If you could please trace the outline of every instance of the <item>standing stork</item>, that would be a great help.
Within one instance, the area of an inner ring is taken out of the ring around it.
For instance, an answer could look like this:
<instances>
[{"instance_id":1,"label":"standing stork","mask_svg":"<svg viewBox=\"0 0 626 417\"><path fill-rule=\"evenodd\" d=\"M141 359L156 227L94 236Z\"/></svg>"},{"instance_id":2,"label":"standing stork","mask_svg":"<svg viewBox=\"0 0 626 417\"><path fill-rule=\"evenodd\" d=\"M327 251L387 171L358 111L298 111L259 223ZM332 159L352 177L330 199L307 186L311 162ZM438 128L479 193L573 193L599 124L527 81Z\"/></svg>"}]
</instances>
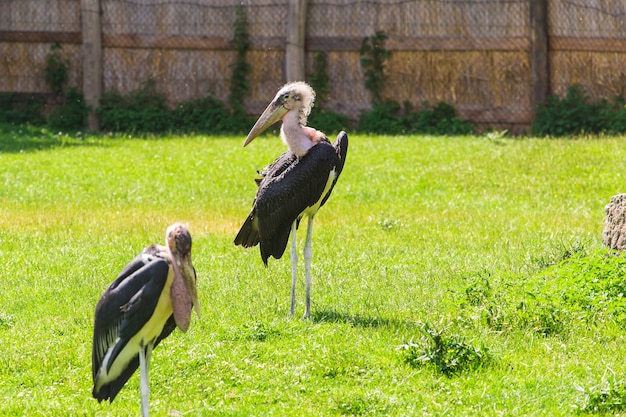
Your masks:
<instances>
[{"instance_id":1,"label":"standing stork","mask_svg":"<svg viewBox=\"0 0 626 417\"><path fill-rule=\"evenodd\" d=\"M177 327L185 333L190 325L192 307L200 316L196 285L196 273L191 261L191 250L192 240L189 232L183 224L176 223L166 228L166 246L153 244L144 249L134 260L125 267L100 298L95 313L92 358L93 389L92 394L99 401L108 400L112 402L135 370L140 366L140 381L142 416L147 417L149 389L148 380L151 351Z\"/></svg>"},{"instance_id":2,"label":"standing stork","mask_svg":"<svg viewBox=\"0 0 626 417\"><path fill-rule=\"evenodd\" d=\"M244 142L244 147L275 122L281 119L280 137L289 149L264 170L260 172L261 177L257 182L258 188L252 210L234 240L235 245L250 247L260 243L260 253L265 266L270 255L278 260L284 253L291 232L292 239L291 252L292 269L291 316L295 311L295 293L297 262L296 231L302 218L308 216L308 225L304 251L306 292L304 317L310 316L310 289L311 283L310 272L312 256L312 237L313 219L318 210L327 200L343 168L347 154L348 138L346 132L340 132L334 144L331 144L325 134L313 128L306 126L307 117L310 113L315 97L313 89L305 82L296 82L287 84L281 88L254 125Z\"/></svg>"}]
</instances>

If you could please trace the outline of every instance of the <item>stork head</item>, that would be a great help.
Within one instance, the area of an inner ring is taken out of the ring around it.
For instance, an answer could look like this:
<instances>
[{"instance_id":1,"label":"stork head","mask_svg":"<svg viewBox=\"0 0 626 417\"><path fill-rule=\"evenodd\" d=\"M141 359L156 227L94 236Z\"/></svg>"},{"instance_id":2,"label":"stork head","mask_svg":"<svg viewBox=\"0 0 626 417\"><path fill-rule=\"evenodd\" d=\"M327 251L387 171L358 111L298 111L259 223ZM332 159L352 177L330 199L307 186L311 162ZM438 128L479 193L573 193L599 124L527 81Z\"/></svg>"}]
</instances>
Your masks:
<instances>
[{"instance_id":1,"label":"stork head","mask_svg":"<svg viewBox=\"0 0 626 417\"><path fill-rule=\"evenodd\" d=\"M168 227L166 233L166 244L171 254L172 262L172 267L175 275L170 292L174 313L174 317L177 325L182 331L186 331L189 325L191 309L195 308L197 314L199 317L199 305L197 293L195 270L191 262L191 256L192 238L186 226L181 223L175 223Z\"/></svg>"},{"instance_id":2,"label":"stork head","mask_svg":"<svg viewBox=\"0 0 626 417\"><path fill-rule=\"evenodd\" d=\"M263 112L247 136L243 146L245 146L269 127L276 122L283 119L287 113L294 112L298 115L298 121L300 126L306 126L307 118L311 111L315 98L315 92L306 82L299 81L286 84L279 90L274 98Z\"/></svg>"}]
</instances>

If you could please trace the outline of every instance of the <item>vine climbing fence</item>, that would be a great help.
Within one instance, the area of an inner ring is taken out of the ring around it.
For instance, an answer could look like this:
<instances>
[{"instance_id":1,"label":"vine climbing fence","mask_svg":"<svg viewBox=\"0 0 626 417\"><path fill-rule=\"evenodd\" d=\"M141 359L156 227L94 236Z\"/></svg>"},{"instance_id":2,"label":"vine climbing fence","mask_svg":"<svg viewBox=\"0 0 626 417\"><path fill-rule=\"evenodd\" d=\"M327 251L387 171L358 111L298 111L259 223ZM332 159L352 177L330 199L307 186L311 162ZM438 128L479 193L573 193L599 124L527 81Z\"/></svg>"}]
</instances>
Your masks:
<instances>
[{"instance_id":1,"label":"vine climbing fence","mask_svg":"<svg viewBox=\"0 0 626 417\"><path fill-rule=\"evenodd\" d=\"M323 52L327 57L330 92L326 107L355 119L372 104L365 85L359 50L363 39L383 30L388 37L385 47L392 52L385 65L386 82L382 97L419 106L444 101L455 106L459 115L484 128L526 131L532 122L535 107L547 94L563 94L570 85L580 84L592 99L626 97L626 2L620 0L308 0L304 9L304 78L313 73L314 53ZM129 92L151 78L171 104L210 95L227 102L231 69L236 53L232 38L237 6L244 7L251 47L246 57L251 67L246 110L257 114L286 78L285 67L290 0L0 0L0 92L46 93L48 89L43 75L45 58L54 42L61 44L63 53L69 60L69 82L88 96L91 90ZM93 25L98 25L100 58L95 69L91 58ZM88 82L93 73L97 75L95 82Z\"/></svg>"}]
</instances>

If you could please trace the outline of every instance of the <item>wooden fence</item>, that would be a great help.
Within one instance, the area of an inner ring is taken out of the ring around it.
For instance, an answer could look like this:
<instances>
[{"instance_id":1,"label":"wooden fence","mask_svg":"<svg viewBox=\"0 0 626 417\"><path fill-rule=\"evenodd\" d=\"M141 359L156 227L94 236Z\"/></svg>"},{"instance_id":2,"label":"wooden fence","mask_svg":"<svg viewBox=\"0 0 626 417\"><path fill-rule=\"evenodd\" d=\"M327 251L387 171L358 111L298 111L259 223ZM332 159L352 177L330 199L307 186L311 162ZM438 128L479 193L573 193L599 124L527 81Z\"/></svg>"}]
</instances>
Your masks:
<instances>
[{"instance_id":1,"label":"wooden fence","mask_svg":"<svg viewBox=\"0 0 626 417\"><path fill-rule=\"evenodd\" d=\"M52 43L59 42L70 62L70 85L78 86L90 103L97 105L99 95L114 88L124 94L152 78L171 104L211 94L225 102L235 51L232 41L236 6L244 6L252 46L247 58L252 67L247 110L257 114L287 79L307 77L313 72L314 53L321 51L327 55L331 94L325 106L356 119L361 111L370 107L370 96L365 87L359 52L362 40L382 29L389 37L385 47L392 52L385 69L388 80L383 96L401 103L407 100L417 109L425 102L445 101L454 105L462 116L482 127L524 132L531 125L535 108L548 94L563 94L570 85L580 84L593 99L626 96L626 3L622 0L204 0L0 0L0 91L44 93L48 91L43 74L44 61Z\"/></svg>"}]
</instances>

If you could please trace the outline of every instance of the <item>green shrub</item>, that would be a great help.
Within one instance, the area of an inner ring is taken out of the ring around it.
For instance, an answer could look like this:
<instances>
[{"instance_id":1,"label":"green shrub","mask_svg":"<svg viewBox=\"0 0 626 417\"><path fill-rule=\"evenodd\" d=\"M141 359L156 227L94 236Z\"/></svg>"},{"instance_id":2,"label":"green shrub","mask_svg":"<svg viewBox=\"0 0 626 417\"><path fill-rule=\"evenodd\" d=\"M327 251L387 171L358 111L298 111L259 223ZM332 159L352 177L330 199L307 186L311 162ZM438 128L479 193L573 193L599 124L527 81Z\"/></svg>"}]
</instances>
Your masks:
<instances>
[{"instance_id":1,"label":"green shrub","mask_svg":"<svg viewBox=\"0 0 626 417\"><path fill-rule=\"evenodd\" d=\"M408 129L409 132L439 135L443 134L454 135L463 135L472 133L474 129L472 124L464 120L458 118L454 106L444 102L439 102L432 108L425 102L426 107L424 110L412 113L410 103L405 102L405 111Z\"/></svg>"},{"instance_id":2,"label":"green shrub","mask_svg":"<svg viewBox=\"0 0 626 417\"><path fill-rule=\"evenodd\" d=\"M626 329L626 282L623 278L626 274L626 257L610 255L605 250L590 254L579 252L548 268L535 277L536 281L534 287L528 288L527 293L544 299L563 310L575 312L579 317L590 323L597 323L605 321L611 321Z\"/></svg>"},{"instance_id":3,"label":"green shrub","mask_svg":"<svg viewBox=\"0 0 626 417\"><path fill-rule=\"evenodd\" d=\"M604 133L626 133L626 111L621 100L610 102L604 99L592 102L581 87L576 85L568 88L566 95L562 98L555 95L548 97L544 105L539 107L532 128L532 134L539 136L561 136Z\"/></svg>"},{"instance_id":4,"label":"green shrub","mask_svg":"<svg viewBox=\"0 0 626 417\"><path fill-rule=\"evenodd\" d=\"M47 119L47 123L53 130L74 131L83 129L86 125L89 108L85 102L84 95L77 90L76 87L70 87L63 93L62 104L54 108Z\"/></svg>"},{"instance_id":5,"label":"green shrub","mask_svg":"<svg viewBox=\"0 0 626 417\"><path fill-rule=\"evenodd\" d=\"M0 93L0 123L19 124L24 124L29 123L35 125L39 125L43 123L44 119L42 115L42 111L43 101L41 97L31 94L23 94L7 92Z\"/></svg>"},{"instance_id":6,"label":"green shrub","mask_svg":"<svg viewBox=\"0 0 626 417\"><path fill-rule=\"evenodd\" d=\"M105 93L101 98L97 112L100 117L101 129L111 131L128 131L160 133L172 129L172 112L167 105L165 96L157 91L154 80L147 80L139 89L133 90L126 95L121 95L116 89Z\"/></svg>"},{"instance_id":7,"label":"green shrub","mask_svg":"<svg viewBox=\"0 0 626 417\"><path fill-rule=\"evenodd\" d=\"M330 135L337 133L342 130L349 130L350 121L349 117L332 111L314 107L308 119L308 124Z\"/></svg>"},{"instance_id":8,"label":"green shrub","mask_svg":"<svg viewBox=\"0 0 626 417\"><path fill-rule=\"evenodd\" d=\"M209 95L203 98L183 102L177 105L172 112L173 130L181 132L223 133L231 130L231 115L223 102L216 99Z\"/></svg>"},{"instance_id":9,"label":"green shrub","mask_svg":"<svg viewBox=\"0 0 626 417\"><path fill-rule=\"evenodd\" d=\"M442 101L432 108L428 107L420 111L413 111L410 103L406 102L402 108L397 102L389 100L378 104L374 104L372 109L361 113L359 124L359 130L370 133L385 134L398 134L415 133L439 135L455 135L472 133L473 129L472 124L457 117L455 107Z\"/></svg>"},{"instance_id":10,"label":"green shrub","mask_svg":"<svg viewBox=\"0 0 626 417\"><path fill-rule=\"evenodd\" d=\"M382 134L401 134L407 131L400 105L394 101L386 101L380 103L374 104L372 109L368 111L362 112L359 121L359 130L363 132Z\"/></svg>"}]
</instances>

